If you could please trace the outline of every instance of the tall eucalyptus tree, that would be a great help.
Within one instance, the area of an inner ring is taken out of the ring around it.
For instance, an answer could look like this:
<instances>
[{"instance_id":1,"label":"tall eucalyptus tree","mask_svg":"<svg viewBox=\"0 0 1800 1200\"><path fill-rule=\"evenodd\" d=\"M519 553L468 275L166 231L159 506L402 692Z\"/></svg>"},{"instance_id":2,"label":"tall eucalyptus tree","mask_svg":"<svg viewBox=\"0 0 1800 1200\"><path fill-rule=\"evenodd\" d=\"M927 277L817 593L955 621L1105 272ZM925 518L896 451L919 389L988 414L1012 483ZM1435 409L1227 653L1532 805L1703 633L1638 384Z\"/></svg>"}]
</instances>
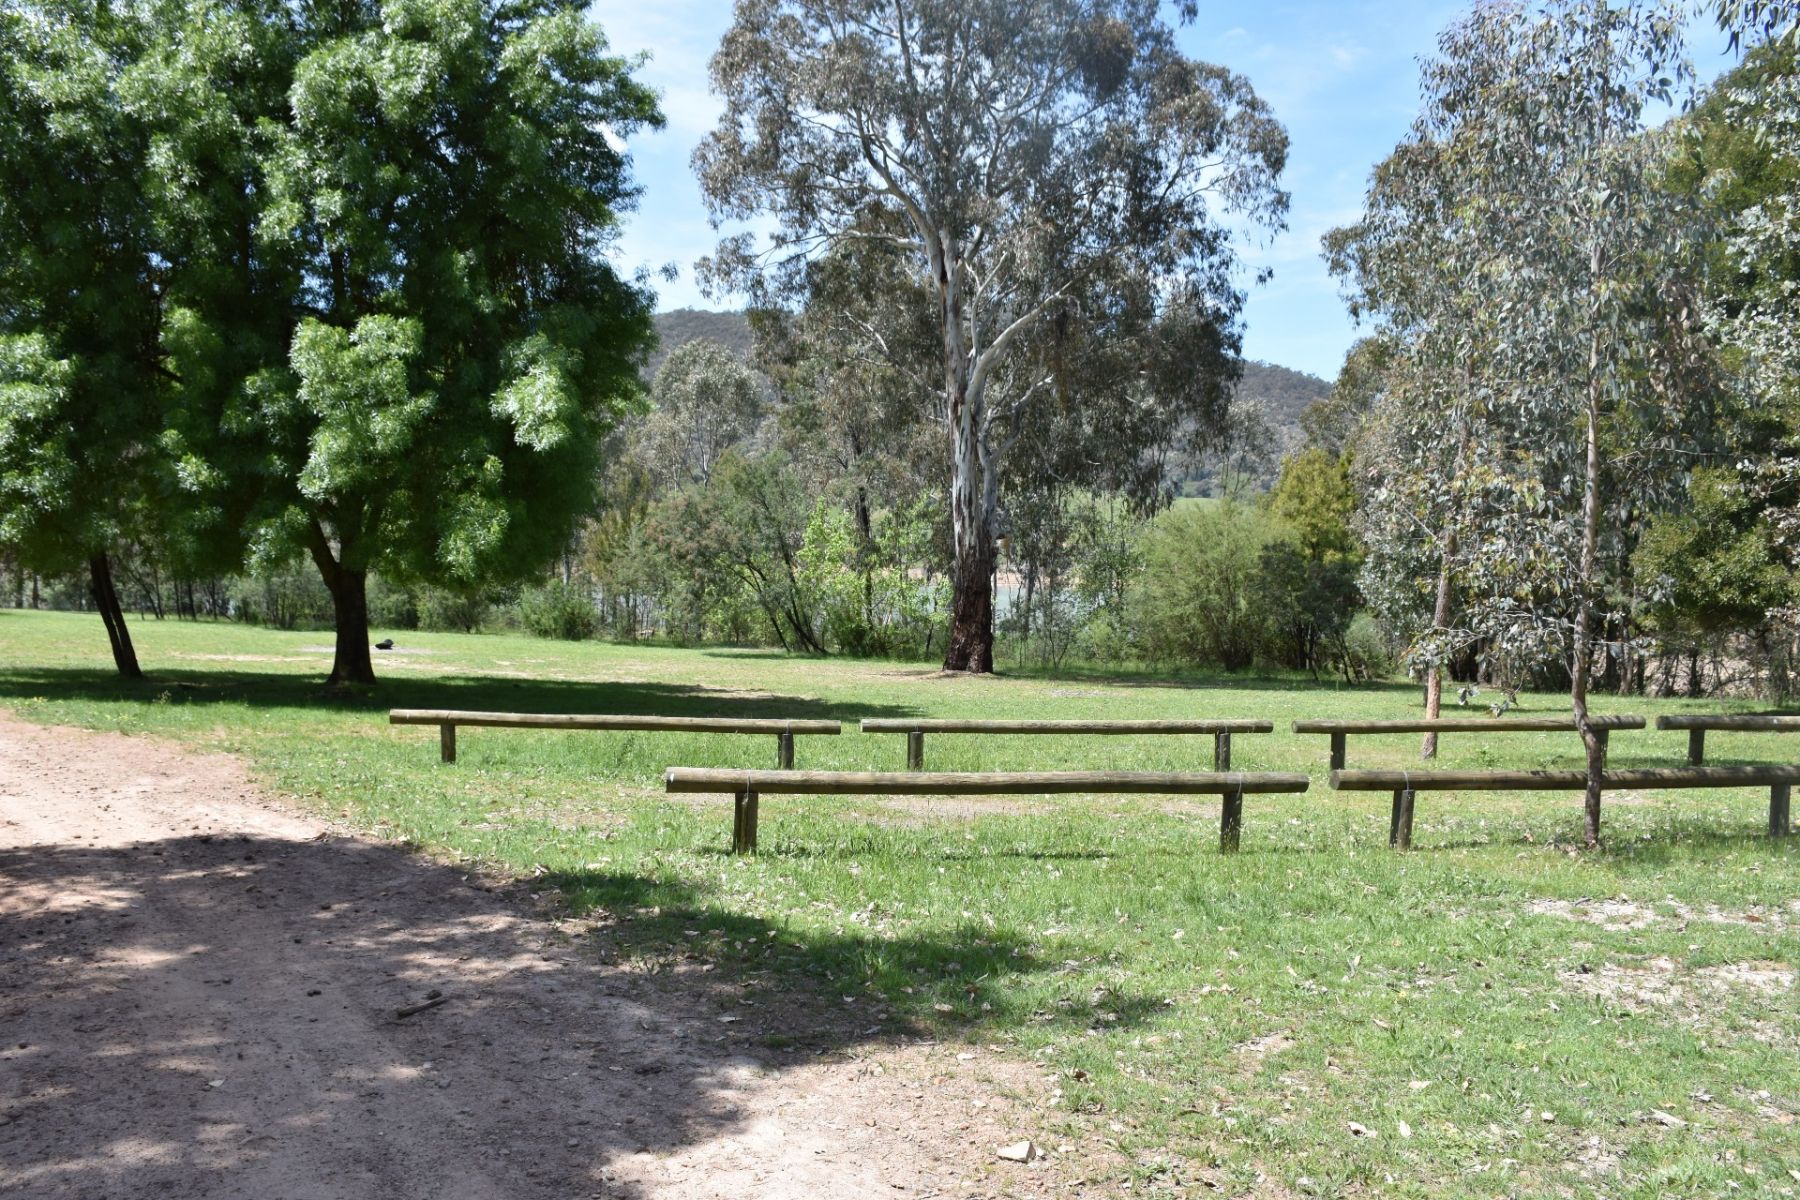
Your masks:
<instances>
[{"instance_id":1,"label":"tall eucalyptus tree","mask_svg":"<svg viewBox=\"0 0 1800 1200\"><path fill-rule=\"evenodd\" d=\"M1003 462L1046 403L1089 405L1109 453L1135 456L1139 432L1170 437L1184 415L1215 422L1228 394L1241 302L1226 211L1252 227L1280 228L1288 199L1276 183L1286 155L1286 135L1243 77L1183 55L1151 0L738 0L735 19L711 65L727 110L694 157L706 199L723 219L773 215L777 228L766 250L747 236L727 239L705 267L712 281L768 305L805 296L808 263L847 239L876 238L900 249L928 307L937 347L931 374L950 451L949 504L954 542L952 623L944 666L956 670L992 670L993 595ZM1126 353L1126 374L1100 393L1070 393L1075 356L1096 348ZM1175 343L1151 335L1176 323L1191 335ZM880 349L885 331L870 326L863 336ZM1153 382L1176 389L1147 402Z\"/></svg>"},{"instance_id":2,"label":"tall eucalyptus tree","mask_svg":"<svg viewBox=\"0 0 1800 1200\"><path fill-rule=\"evenodd\" d=\"M1451 395L1477 400L1492 433L1463 444L1484 449L1517 498L1484 524L1474 566L1479 623L1498 637L1567 655L1572 709L1588 753L1585 839L1599 843L1602 739L1589 723L1587 698L1601 623L1616 611L1599 569L1603 539L1613 560L1621 560L1631 512L1676 495L1712 395L1698 289L1705 216L1687 197L1657 185L1676 135L1644 126L1646 108L1669 94L1682 69L1676 57L1682 13L1672 5L1618 6L1606 0L1548 0L1528 7L1482 6L1446 31L1424 73L1425 107L1411 134L1379 172L1363 224L1333 237L1332 249L1377 317L1391 314L1416 346L1452 322L1479 331L1478 352L1449 356L1465 382ZM1430 320L1411 332L1405 327L1420 291L1433 299ZM1399 287L1369 264L1406 262ZM1458 459L1449 468L1456 480L1471 468ZM1446 241L1466 252L1437 258Z\"/></svg>"}]
</instances>

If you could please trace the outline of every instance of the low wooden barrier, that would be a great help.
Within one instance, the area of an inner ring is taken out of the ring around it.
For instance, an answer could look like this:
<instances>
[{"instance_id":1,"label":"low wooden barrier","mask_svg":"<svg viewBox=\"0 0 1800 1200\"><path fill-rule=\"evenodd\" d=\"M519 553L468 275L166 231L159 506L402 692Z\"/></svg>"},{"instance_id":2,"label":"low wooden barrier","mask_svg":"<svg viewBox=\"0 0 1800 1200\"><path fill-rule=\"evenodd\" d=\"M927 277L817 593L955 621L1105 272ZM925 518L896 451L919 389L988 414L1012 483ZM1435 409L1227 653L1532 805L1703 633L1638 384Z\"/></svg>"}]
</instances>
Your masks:
<instances>
[{"instance_id":1,"label":"low wooden barrier","mask_svg":"<svg viewBox=\"0 0 1800 1200\"><path fill-rule=\"evenodd\" d=\"M565 730L635 731L771 735L776 738L779 768L793 768L795 735L839 735L840 723L834 720L799 720L701 717L512 713L457 710L420 710L398 709L389 711L390 725L438 725L442 762L455 762L458 726L550 729Z\"/></svg>"},{"instance_id":2,"label":"low wooden barrier","mask_svg":"<svg viewBox=\"0 0 1800 1200\"><path fill-rule=\"evenodd\" d=\"M1333 771L1345 768L1347 735L1438 732L1524 732L1575 731L1578 727L1572 716L1537 718L1455 718L1339 721L1331 720L1296 720L1291 727L1295 734L1330 734L1330 766ZM1609 731L1644 729L1646 724L1644 717L1632 715L1598 715L1590 717L1590 724L1604 741Z\"/></svg>"},{"instance_id":3,"label":"low wooden barrier","mask_svg":"<svg viewBox=\"0 0 1800 1200\"><path fill-rule=\"evenodd\" d=\"M751 771L673 767L665 773L665 786L668 793L721 793L734 795L733 852L752 853L757 845L758 799L762 793L821 795L996 795L1060 793L1217 794L1222 797L1220 847L1224 854L1239 849L1244 794L1305 792L1311 782L1305 774L1222 772L1157 773L1139 772L1004 772L1000 773Z\"/></svg>"},{"instance_id":4,"label":"low wooden barrier","mask_svg":"<svg viewBox=\"0 0 1800 1200\"><path fill-rule=\"evenodd\" d=\"M1252 719L1182 720L994 720L972 719L864 719L859 727L863 733L904 733L907 738L907 770L918 771L924 768L924 737L926 733L1025 734L1149 735L1212 735L1214 739L1214 771L1230 770L1230 740L1233 733L1272 733L1273 721Z\"/></svg>"},{"instance_id":5,"label":"low wooden barrier","mask_svg":"<svg viewBox=\"0 0 1800 1200\"><path fill-rule=\"evenodd\" d=\"M1705 733L1710 730L1726 731L1791 732L1800 731L1800 716L1786 715L1665 715L1657 718L1656 725L1657 730L1688 730L1688 764L1698 766L1703 762Z\"/></svg>"},{"instance_id":6,"label":"low wooden barrier","mask_svg":"<svg viewBox=\"0 0 1800 1200\"><path fill-rule=\"evenodd\" d=\"M1398 849L1410 849L1415 794L1420 791L1476 790L1485 791L1551 790L1556 791L1585 791L1588 775L1583 769L1514 771L1470 770L1337 770L1332 771L1330 781L1333 790L1391 792L1390 844ZM1620 769L1601 772L1601 791L1628 789L1764 787L1770 788L1769 833L1780 838L1790 833L1790 794L1793 783L1800 782L1800 766L1770 765L1758 766Z\"/></svg>"}]
</instances>

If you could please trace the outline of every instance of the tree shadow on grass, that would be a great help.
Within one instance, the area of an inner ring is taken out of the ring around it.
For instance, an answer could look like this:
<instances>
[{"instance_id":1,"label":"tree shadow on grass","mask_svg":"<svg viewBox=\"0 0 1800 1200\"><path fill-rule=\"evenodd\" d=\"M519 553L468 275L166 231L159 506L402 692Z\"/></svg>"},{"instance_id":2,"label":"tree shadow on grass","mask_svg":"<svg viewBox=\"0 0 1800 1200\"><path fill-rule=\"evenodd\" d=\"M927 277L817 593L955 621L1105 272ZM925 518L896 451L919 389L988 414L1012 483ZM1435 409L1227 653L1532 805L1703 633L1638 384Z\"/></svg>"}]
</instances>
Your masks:
<instances>
[{"instance_id":1,"label":"tree shadow on grass","mask_svg":"<svg viewBox=\"0 0 1800 1200\"><path fill-rule=\"evenodd\" d=\"M573 922L524 917L461 871L430 863L401 847L363 841L196 835L107 847L44 844L0 851L0 995L9 999L0 1079L0 1189L39 1194L213 1197L310 1193L385 1197L641 1195L603 1174L637 1153L714 1155L756 1115L750 1093L768 1073L944 1027L995 1032L1016 1019L1114 1027L1148 1019L1162 1004L1157 997L1101 995L1022 1013L1019 984L1027 977L1061 969L1010 930L978 927L891 936L846 918L846 929L818 933L727 909L682 884L624 872L579 871L534 878L516 890L557 891L590 919ZM403 1019L396 1013L436 992L446 1003Z\"/></svg>"},{"instance_id":2,"label":"tree shadow on grass","mask_svg":"<svg viewBox=\"0 0 1800 1200\"><path fill-rule=\"evenodd\" d=\"M244 670L162 670L146 681L123 680L115 672L88 669L15 667L0 670L0 706L11 700L133 702L184 705L240 704L262 709L385 713L390 708L433 708L512 712L835 719L853 723L867 717L914 715L912 706L777 695L757 695L684 684L511 678L477 675L394 676L373 689L325 688L314 678L290 673Z\"/></svg>"}]
</instances>

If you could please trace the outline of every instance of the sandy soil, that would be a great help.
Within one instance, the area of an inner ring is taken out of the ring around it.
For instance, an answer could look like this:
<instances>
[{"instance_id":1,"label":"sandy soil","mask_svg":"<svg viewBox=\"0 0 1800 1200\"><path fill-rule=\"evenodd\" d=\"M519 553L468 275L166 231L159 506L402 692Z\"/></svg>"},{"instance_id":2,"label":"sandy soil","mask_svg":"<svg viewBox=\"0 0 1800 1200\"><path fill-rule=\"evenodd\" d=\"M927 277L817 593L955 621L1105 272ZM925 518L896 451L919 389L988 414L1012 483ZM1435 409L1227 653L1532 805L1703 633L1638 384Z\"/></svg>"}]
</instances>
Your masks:
<instances>
[{"instance_id":1,"label":"sandy soil","mask_svg":"<svg viewBox=\"0 0 1800 1200\"><path fill-rule=\"evenodd\" d=\"M862 1028L817 999L734 1007L701 969L652 975L604 962L606 948L591 937L569 937L525 900L394 846L344 836L261 795L233 758L197 754L158 740L27 725L0 714L0 1194L25 1197L454 1200L606 1197L741 1198L1082 1194L1081 1150L1030 1166L998 1161L995 1148L1049 1129L1047 1073L977 1047L912 1044ZM398 1010L442 995L444 1003L401 1019ZM767 1050L774 1033L798 1048Z\"/></svg>"}]
</instances>

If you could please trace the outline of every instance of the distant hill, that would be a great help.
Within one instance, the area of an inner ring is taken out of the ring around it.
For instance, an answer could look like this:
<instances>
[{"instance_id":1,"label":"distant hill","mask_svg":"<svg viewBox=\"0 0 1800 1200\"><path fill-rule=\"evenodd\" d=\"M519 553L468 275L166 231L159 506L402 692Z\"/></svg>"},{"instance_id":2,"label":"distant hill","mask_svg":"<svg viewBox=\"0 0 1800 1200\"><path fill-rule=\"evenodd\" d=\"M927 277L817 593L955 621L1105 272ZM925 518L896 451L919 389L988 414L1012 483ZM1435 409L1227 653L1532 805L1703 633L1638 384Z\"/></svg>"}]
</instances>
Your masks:
<instances>
[{"instance_id":1,"label":"distant hill","mask_svg":"<svg viewBox=\"0 0 1800 1200\"><path fill-rule=\"evenodd\" d=\"M1260 361L1246 361L1239 387L1240 394L1258 400L1280 440L1276 456L1297 446L1301 437L1299 422L1301 413L1311 404L1330 395L1331 384L1313 375ZM745 314L740 311L717 312L685 308L657 314L654 325L662 342L646 366L646 377L650 379L669 353L685 342L708 337L748 359L752 348L751 332Z\"/></svg>"},{"instance_id":2,"label":"distant hill","mask_svg":"<svg viewBox=\"0 0 1800 1200\"><path fill-rule=\"evenodd\" d=\"M738 311L717 312L684 308L656 314L653 321L661 343L646 364L645 379L653 379L656 371L669 353L686 342L704 338L719 342L748 360L752 347L752 336L745 313Z\"/></svg>"},{"instance_id":3,"label":"distant hill","mask_svg":"<svg viewBox=\"0 0 1800 1200\"><path fill-rule=\"evenodd\" d=\"M1300 416L1308 406L1329 396L1333 385L1316 376L1277 365L1256 361L1245 361L1243 376L1239 384L1239 395L1260 400L1269 423L1286 436L1288 430L1298 431Z\"/></svg>"}]
</instances>

